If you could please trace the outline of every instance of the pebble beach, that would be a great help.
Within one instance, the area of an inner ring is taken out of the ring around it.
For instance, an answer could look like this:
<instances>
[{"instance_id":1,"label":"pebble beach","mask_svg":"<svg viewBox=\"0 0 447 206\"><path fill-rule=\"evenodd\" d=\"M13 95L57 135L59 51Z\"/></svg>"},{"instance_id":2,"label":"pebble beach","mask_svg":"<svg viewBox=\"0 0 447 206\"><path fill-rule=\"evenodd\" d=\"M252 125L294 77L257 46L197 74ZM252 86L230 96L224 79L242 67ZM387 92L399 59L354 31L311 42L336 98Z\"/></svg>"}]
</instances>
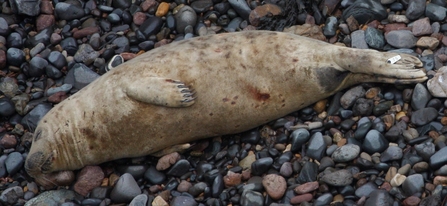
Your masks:
<instances>
[{"instance_id":1,"label":"pebble beach","mask_svg":"<svg viewBox=\"0 0 447 206\"><path fill-rule=\"evenodd\" d=\"M1 0L0 20L0 205L60 205L64 206L87 205L178 206L231 205L252 206L263 205L284 206L288 205L317 206L332 205L387 206L447 205L447 85L444 80L447 76L447 2L442 0L223 0L39 0ZM410 54L419 58L428 77L426 82L413 85L401 85L365 83L346 89L303 109L244 133L210 138L190 143L191 148L159 157L148 156L114 161L82 168L66 179L67 186L43 189L26 172L23 165L32 143L32 135L39 121L51 108L118 65L152 49L177 41L201 36L247 30L267 30L289 32L346 47Z\"/></svg>"}]
</instances>

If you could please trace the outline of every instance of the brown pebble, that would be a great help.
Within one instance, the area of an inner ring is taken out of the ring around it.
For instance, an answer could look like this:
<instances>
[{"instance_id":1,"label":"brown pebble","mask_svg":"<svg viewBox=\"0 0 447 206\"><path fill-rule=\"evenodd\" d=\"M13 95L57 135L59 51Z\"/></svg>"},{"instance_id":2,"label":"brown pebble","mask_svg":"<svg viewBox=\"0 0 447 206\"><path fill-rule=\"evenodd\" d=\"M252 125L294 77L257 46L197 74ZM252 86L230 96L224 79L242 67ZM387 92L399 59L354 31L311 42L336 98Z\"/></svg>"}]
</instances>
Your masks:
<instances>
[{"instance_id":1,"label":"brown pebble","mask_svg":"<svg viewBox=\"0 0 447 206\"><path fill-rule=\"evenodd\" d=\"M156 196L151 204L151 205L162 206L169 206L169 204L165 201L167 200L165 200L160 196Z\"/></svg>"},{"instance_id":2,"label":"brown pebble","mask_svg":"<svg viewBox=\"0 0 447 206\"><path fill-rule=\"evenodd\" d=\"M434 32L431 26L430 21L428 17L424 17L426 18L419 19L413 22L412 30L412 34L413 32L414 36L417 36L429 35Z\"/></svg>"},{"instance_id":3,"label":"brown pebble","mask_svg":"<svg viewBox=\"0 0 447 206\"><path fill-rule=\"evenodd\" d=\"M380 88L376 87L373 87L369 89L365 92L365 97L368 99L372 99L376 97L377 97L377 96L380 92Z\"/></svg>"},{"instance_id":4,"label":"brown pebble","mask_svg":"<svg viewBox=\"0 0 447 206\"><path fill-rule=\"evenodd\" d=\"M67 98L68 96L65 92L61 91L56 93L48 97L48 102L55 103L59 103Z\"/></svg>"},{"instance_id":5,"label":"brown pebble","mask_svg":"<svg viewBox=\"0 0 447 206\"><path fill-rule=\"evenodd\" d=\"M145 13L141 12L136 12L133 16L133 22L135 25L139 25L143 24L146 19L147 18Z\"/></svg>"},{"instance_id":6,"label":"brown pebble","mask_svg":"<svg viewBox=\"0 0 447 206\"><path fill-rule=\"evenodd\" d=\"M415 206L419 205L419 204L421 200L421 199L415 196L412 196L408 197L402 202L404 206Z\"/></svg>"},{"instance_id":7,"label":"brown pebble","mask_svg":"<svg viewBox=\"0 0 447 206\"><path fill-rule=\"evenodd\" d=\"M321 100L316 103L315 104L313 108L317 113L321 113L321 112L325 111L326 107L326 105L328 101L327 99L322 99L324 100Z\"/></svg>"},{"instance_id":8,"label":"brown pebble","mask_svg":"<svg viewBox=\"0 0 447 206\"><path fill-rule=\"evenodd\" d=\"M428 163L426 162L419 162L413 165L413 170L418 173L421 173L427 171L427 170L429 167Z\"/></svg>"},{"instance_id":9,"label":"brown pebble","mask_svg":"<svg viewBox=\"0 0 447 206\"><path fill-rule=\"evenodd\" d=\"M6 65L6 52L4 50L0 50L0 69L4 69Z\"/></svg>"},{"instance_id":10,"label":"brown pebble","mask_svg":"<svg viewBox=\"0 0 447 206\"><path fill-rule=\"evenodd\" d=\"M179 160L181 159L180 154L176 152L172 153L167 155L165 155L158 160L156 167L157 170L160 171L164 170L168 168L174 164Z\"/></svg>"},{"instance_id":11,"label":"brown pebble","mask_svg":"<svg viewBox=\"0 0 447 206\"><path fill-rule=\"evenodd\" d=\"M82 195L83 196L87 196L89 192L91 192L92 189L101 185L102 181L104 178L104 174L102 170L99 166L86 166L78 173L78 177L76 182L73 187L73 188L77 193Z\"/></svg>"},{"instance_id":12,"label":"brown pebble","mask_svg":"<svg viewBox=\"0 0 447 206\"><path fill-rule=\"evenodd\" d=\"M267 193L273 200L277 200L283 197L287 188L287 183L284 177L281 176L276 174L268 174L263 177L262 184Z\"/></svg>"},{"instance_id":13,"label":"brown pebble","mask_svg":"<svg viewBox=\"0 0 447 206\"><path fill-rule=\"evenodd\" d=\"M353 32L359 29L359 25L356 19L352 16L351 16L347 18L346 21L347 24L350 31Z\"/></svg>"},{"instance_id":14,"label":"brown pebble","mask_svg":"<svg viewBox=\"0 0 447 206\"><path fill-rule=\"evenodd\" d=\"M433 180L433 184L436 185L441 185L445 186L447 183L447 177L445 176L436 176Z\"/></svg>"},{"instance_id":15,"label":"brown pebble","mask_svg":"<svg viewBox=\"0 0 447 206\"><path fill-rule=\"evenodd\" d=\"M226 187L230 187L238 185L241 183L242 176L243 175L239 173L235 173L231 171L228 171L226 175L223 178L224 183Z\"/></svg>"},{"instance_id":16,"label":"brown pebble","mask_svg":"<svg viewBox=\"0 0 447 206\"><path fill-rule=\"evenodd\" d=\"M36 20L36 29L37 31L41 31L46 28L54 25L55 23L55 19L54 15L53 15L42 14L38 16Z\"/></svg>"},{"instance_id":17,"label":"brown pebble","mask_svg":"<svg viewBox=\"0 0 447 206\"><path fill-rule=\"evenodd\" d=\"M257 6L255 9L250 12L249 18L249 22L254 26L259 26L260 23L262 18L275 16L279 15L282 13L282 9L276 5L267 3L268 4L260 5L262 6Z\"/></svg>"},{"instance_id":18,"label":"brown pebble","mask_svg":"<svg viewBox=\"0 0 447 206\"><path fill-rule=\"evenodd\" d=\"M158 2L155 0L146 0L140 4L141 9L145 12L147 12L149 9L154 8L158 5Z\"/></svg>"},{"instance_id":19,"label":"brown pebble","mask_svg":"<svg viewBox=\"0 0 447 206\"><path fill-rule=\"evenodd\" d=\"M118 175L114 173L112 173L109 177L109 186L112 186L113 187L119 179L120 178L119 175Z\"/></svg>"},{"instance_id":20,"label":"brown pebble","mask_svg":"<svg viewBox=\"0 0 447 206\"><path fill-rule=\"evenodd\" d=\"M191 189L192 185L189 181L183 180L182 180L178 186L177 189L177 191L182 192L187 192L189 189L190 187Z\"/></svg>"},{"instance_id":21,"label":"brown pebble","mask_svg":"<svg viewBox=\"0 0 447 206\"><path fill-rule=\"evenodd\" d=\"M170 3L162 2L161 2L158 7L156 12L156 16L159 17L165 16L168 13L170 5L168 4Z\"/></svg>"},{"instance_id":22,"label":"brown pebble","mask_svg":"<svg viewBox=\"0 0 447 206\"><path fill-rule=\"evenodd\" d=\"M153 193L158 193L158 192L163 190L163 188L159 185L153 185L149 187L149 191Z\"/></svg>"},{"instance_id":23,"label":"brown pebble","mask_svg":"<svg viewBox=\"0 0 447 206\"><path fill-rule=\"evenodd\" d=\"M306 194L298 195L290 199L290 203L293 204L299 204L303 202L308 202L312 200L313 199L313 195L308 193Z\"/></svg>"},{"instance_id":24,"label":"brown pebble","mask_svg":"<svg viewBox=\"0 0 447 206\"><path fill-rule=\"evenodd\" d=\"M398 30L409 30L409 28L405 25L407 24L401 23L394 23L390 24L386 24L384 28L385 33L387 33L391 31Z\"/></svg>"},{"instance_id":25,"label":"brown pebble","mask_svg":"<svg viewBox=\"0 0 447 206\"><path fill-rule=\"evenodd\" d=\"M308 182L298 186L293 190L298 194L303 194L311 192L317 189L318 189L319 185L317 181L313 181L315 182Z\"/></svg>"},{"instance_id":26,"label":"brown pebble","mask_svg":"<svg viewBox=\"0 0 447 206\"><path fill-rule=\"evenodd\" d=\"M385 182L379 187L382 189L387 190L385 191L390 191L392 188L391 184L389 182Z\"/></svg>"},{"instance_id":27,"label":"brown pebble","mask_svg":"<svg viewBox=\"0 0 447 206\"><path fill-rule=\"evenodd\" d=\"M42 14L53 14L54 8L52 2L53 1L47 0L42 0L40 6L40 10Z\"/></svg>"},{"instance_id":28,"label":"brown pebble","mask_svg":"<svg viewBox=\"0 0 447 206\"><path fill-rule=\"evenodd\" d=\"M333 203L341 203L345 200L344 199L343 195L339 194L338 194L334 196L333 199Z\"/></svg>"},{"instance_id":29,"label":"brown pebble","mask_svg":"<svg viewBox=\"0 0 447 206\"><path fill-rule=\"evenodd\" d=\"M251 178L251 170L249 169L242 171L242 180L245 181Z\"/></svg>"},{"instance_id":30,"label":"brown pebble","mask_svg":"<svg viewBox=\"0 0 447 206\"><path fill-rule=\"evenodd\" d=\"M99 28L96 26L91 26L89 27L88 27L78 30L74 32L73 33L73 38L78 39L85 37L88 37L86 36L91 35L95 33L99 32Z\"/></svg>"},{"instance_id":31,"label":"brown pebble","mask_svg":"<svg viewBox=\"0 0 447 206\"><path fill-rule=\"evenodd\" d=\"M436 139L440 136L438 132L431 130L433 131L429 131L428 133L429 137L433 138L431 139Z\"/></svg>"},{"instance_id":32,"label":"brown pebble","mask_svg":"<svg viewBox=\"0 0 447 206\"><path fill-rule=\"evenodd\" d=\"M15 136L16 135L5 134L1 140L0 141L0 145L4 148L6 149L15 148L15 147L17 144L17 140Z\"/></svg>"},{"instance_id":33,"label":"brown pebble","mask_svg":"<svg viewBox=\"0 0 447 206\"><path fill-rule=\"evenodd\" d=\"M416 42L416 46L422 48L427 48L431 50L437 49L436 48L439 44L439 40L437 38L433 37L422 37Z\"/></svg>"},{"instance_id":34,"label":"brown pebble","mask_svg":"<svg viewBox=\"0 0 447 206\"><path fill-rule=\"evenodd\" d=\"M127 61L132 59L136 57L137 55L133 53L128 52L124 52L120 54L122 56L125 62L126 61Z\"/></svg>"}]
</instances>

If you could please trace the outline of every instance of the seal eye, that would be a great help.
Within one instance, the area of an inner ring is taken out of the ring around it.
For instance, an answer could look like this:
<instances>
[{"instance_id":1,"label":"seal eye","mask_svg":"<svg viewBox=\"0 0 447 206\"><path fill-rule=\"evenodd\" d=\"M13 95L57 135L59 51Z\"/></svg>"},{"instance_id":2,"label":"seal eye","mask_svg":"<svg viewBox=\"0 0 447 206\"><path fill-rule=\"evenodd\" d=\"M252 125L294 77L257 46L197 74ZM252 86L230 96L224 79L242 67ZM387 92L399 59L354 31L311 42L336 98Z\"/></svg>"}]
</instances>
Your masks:
<instances>
[{"instance_id":1,"label":"seal eye","mask_svg":"<svg viewBox=\"0 0 447 206\"><path fill-rule=\"evenodd\" d=\"M38 129L40 130L37 130L34 137L34 141L35 141L39 140L41 136L42 130Z\"/></svg>"}]
</instances>

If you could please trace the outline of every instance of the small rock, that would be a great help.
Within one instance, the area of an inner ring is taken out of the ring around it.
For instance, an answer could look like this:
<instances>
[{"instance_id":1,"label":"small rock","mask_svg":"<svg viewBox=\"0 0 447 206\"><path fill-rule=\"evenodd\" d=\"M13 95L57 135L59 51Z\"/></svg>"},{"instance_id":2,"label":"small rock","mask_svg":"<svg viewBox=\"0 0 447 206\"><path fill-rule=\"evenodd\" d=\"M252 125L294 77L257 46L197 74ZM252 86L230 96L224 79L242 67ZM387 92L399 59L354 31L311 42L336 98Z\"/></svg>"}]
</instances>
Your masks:
<instances>
[{"instance_id":1,"label":"small rock","mask_svg":"<svg viewBox=\"0 0 447 206\"><path fill-rule=\"evenodd\" d=\"M281 176L279 175L273 174L269 174L265 176L264 176L262 181L262 185L263 185L265 189L268 194L272 199L277 200L281 198L284 194L286 190L287 186L286 180Z\"/></svg>"}]
</instances>

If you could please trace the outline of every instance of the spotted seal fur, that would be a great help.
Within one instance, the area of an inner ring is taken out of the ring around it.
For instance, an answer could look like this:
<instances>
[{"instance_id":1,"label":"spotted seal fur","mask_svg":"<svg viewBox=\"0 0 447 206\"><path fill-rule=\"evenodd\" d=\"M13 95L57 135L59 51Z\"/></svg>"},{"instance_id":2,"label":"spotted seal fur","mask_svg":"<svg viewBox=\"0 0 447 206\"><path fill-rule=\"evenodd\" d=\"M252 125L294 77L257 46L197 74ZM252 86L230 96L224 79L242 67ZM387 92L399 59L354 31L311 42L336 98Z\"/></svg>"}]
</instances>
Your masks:
<instances>
[{"instance_id":1,"label":"spotted seal fur","mask_svg":"<svg viewBox=\"0 0 447 206\"><path fill-rule=\"evenodd\" d=\"M363 82L373 82L410 84L425 81L427 76L420 68L422 64L417 57L401 54L402 59L394 64L387 63L387 59L397 55L392 53L347 48L288 33L265 31L245 31L192 38L172 43L149 51L115 68L57 105L41 119L35 131L32 145L25 164L26 171L42 185L58 185L58 177L88 165L93 165L117 159L148 155L170 146L210 137L243 132L276 119L328 97L345 88Z\"/></svg>"}]
</instances>

